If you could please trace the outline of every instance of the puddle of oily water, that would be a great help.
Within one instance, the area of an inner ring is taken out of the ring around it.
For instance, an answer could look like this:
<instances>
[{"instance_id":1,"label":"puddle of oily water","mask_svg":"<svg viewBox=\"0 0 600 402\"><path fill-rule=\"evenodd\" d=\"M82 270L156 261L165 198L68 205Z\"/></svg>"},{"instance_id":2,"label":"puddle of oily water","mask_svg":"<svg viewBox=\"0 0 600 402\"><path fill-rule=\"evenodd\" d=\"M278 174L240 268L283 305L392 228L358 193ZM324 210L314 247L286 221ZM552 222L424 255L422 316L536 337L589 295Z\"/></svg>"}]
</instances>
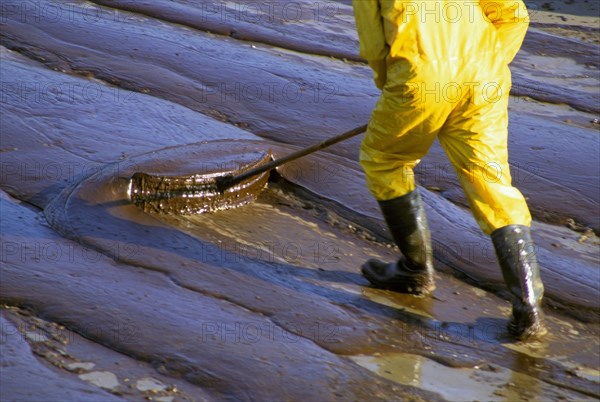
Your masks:
<instances>
[{"instance_id":1,"label":"puddle of oily water","mask_svg":"<svg viewBox=\"0 0 600 402\"><path fill-rule=\"evenodd\" d=\"M494 371L482 370L478 367L474 368L450 368L419 355L404 353L373 356L363 355L350 356L352 360L361 366L383 377L401 384L412 386L440 394L444 398L450 400L487 400L491 401L524 400L550 400L558 398L565 400L582 399L581 394L572 394L567 391L547 383L542 382L533 377L504 368L494 366Z\"/></svg>"}]
</instances>

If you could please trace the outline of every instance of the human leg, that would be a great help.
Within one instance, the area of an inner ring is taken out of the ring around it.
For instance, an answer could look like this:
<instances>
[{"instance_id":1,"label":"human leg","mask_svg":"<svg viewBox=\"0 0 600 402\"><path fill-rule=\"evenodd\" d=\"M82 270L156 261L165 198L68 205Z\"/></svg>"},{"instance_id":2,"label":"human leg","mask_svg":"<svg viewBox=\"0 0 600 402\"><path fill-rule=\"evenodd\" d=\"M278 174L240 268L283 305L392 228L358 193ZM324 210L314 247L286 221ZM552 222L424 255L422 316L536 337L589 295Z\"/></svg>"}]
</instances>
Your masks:
<instances>
[{"instance_id":1,"label":"human leg","mask_svg":"<svg viewBox=\"0 0 600 402\"><path fill-rule=\"evenodd\" d=\"M508 93L506 88L506 93L485 99L470 99L451 113L439 136L440 141L459 176L459 180L465 192L475 218L484 232L491 235L505 282L513 298L513 312L508 328L512 335L523 340L542 335L546 332L543 322L541 306L543 295L543 287L530 231L531 217L524 197L511 183L507 152L508 118L507 111Z\"/></svg>"},{"instance_id":2,"label":"human leg","mask_svg":"<svg viewBox=\"0 0 600 402\"><path fill-rule=\"evenodd\" d=\"M426 103L420 95L418 84L409 85L387 86L373 113L369 128L362 145L360 161L366 174L368 187L378 201L387 225L402 254L398 261L390 264L374 259L367 261L362 267L362 273L374 286L391 289L405 293L426 294L434 290L433 271L433 259L430 235L422 200L415 184L413 169L422 157L426 154L451 108L445 103Z\"/></svg>"},{"instance_id":3,"label":"human leg","mask_svg":"<svg viewBox=\"0 0 600 402\"><path fill-rule=\"evenodd\" d=\"M362 274L376 287L389 289L401 292L421 295L427 294L435 289L433 274L433 257L430 234L425 212L419 190L415 189L409 193L391 200L379 201L380 208L390 231L403 256L396 263L386 263L376 259L369 259L362 267Z\"/></svg>"}]
</instances>

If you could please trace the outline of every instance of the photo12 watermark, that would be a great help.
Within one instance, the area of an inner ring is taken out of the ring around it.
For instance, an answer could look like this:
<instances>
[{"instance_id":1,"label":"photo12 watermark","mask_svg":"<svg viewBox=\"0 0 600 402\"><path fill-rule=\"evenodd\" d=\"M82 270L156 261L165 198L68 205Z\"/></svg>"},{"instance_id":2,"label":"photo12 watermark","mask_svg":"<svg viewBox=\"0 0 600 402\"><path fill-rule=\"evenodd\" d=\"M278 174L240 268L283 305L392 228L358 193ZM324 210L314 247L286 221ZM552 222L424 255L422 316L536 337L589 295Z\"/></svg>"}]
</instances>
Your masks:
<instances>
[{"instance_id":1,"label":"photo12 watermark","mask_svg":"<svg viewBox=\"0 0 600 402\"><path fill-rule=\"evenodd\" d=\"M89 182L94 182L111 179L116 180L128 180L133 172L140 171L136 163L128 160L115 161L113 164L103 164L96 162L66 161L62 162L55 161L49 162L27 161L4 161L0 162L0 182L5 183L15 183L28 184L42 182L55 182L72 183L80 181L84 179Z\"/></svg>"},{"instance_id":2,"label":"photo12 watermark","mask_svg":"<svg viewBox=\"0 0 600 402\"><path fill-rule=\"evenodd\" d=\"M58 105L65 104L69 105L78 104L99 104L104 103L129 104L139 101L140 92L130 91L122 88L96 82L82 81L78 82L74 80L64 81L33 81L15 80L13 81L0 81L0 102L8 104L39 104Z\"/></svg>"},{"instance_id":3,"label":"photo12 watermark","mask_svg":"<svg viewBox=\"0 0 600 402\"><path fill-rule=\"evenodd\" d=\"M266 1L204 1L197 3L190 3L183 11L180 7L173 10L175 16L178 10L193 16L195 21L201 24L207 22L225 24L241 23L256 24L291 24L305 22L319 24L331 23L337 19L343 11L340 3L333 1L299 1L285 2L264 0ZM73 22L100 23L110 21L124 23L136 21L136 11L142 13L148 9L144 4L135 4L131 11L119 9L119 4L112 4L108 2L99 2L105 4L97 4L84 2L25 0L23 1L4 1L0 6L0 21L16 20L22 23L34 22L39 23L57 23ZM170 10L167 3L166 10Z\"/></svg>"},{"instance_id":4,"label":"photo12 watermark","mask_svg":"<svg viewBox=\"0 0 600 402\"><path fill-rule=\"evenodd\" d=\"M443 22L452 23L463 23L467 22L473 24L483 21L491 22L498 21L502 21L502 23L525 23L529 22L530 15L523 2L507 0L482 2L474 0L470 1L436 1L421 0L417 1L404 1L401 3L400 22L407 23L412 20L417 20L422 23L439 23Z\"/></svg>"},{"instance_id":5,"label":"photo12 watermark","mask_svg":"<svg viewBox=\"0 0 600 402\"><path fill-rule=\"evenodd\" d=\"M201 103L224 104L233 102L238 103L300 103L332 104L339 102L338 95L340 91L339 84L332 82L299 82L279 81L209 82L204 84L198 91L198 95L195 99Z\"/></svg>"},{"instance_id":6,"label":"photo12 watermark","mask_svg":"<svg viewBox=\"0 0 600 402\"><path fill-rule=\"evenodd\" d=\"M116 22L123 23L136 21L136 14L116 8L103 6L89 2L84 2L25 0L20 1L3 1L0 5L0 22L5 23L12 20L25 24L30 23L55 24L56 23L85 23L90 24L97 23Z\"/></svg>"},{"instance_id":7,"label":"photo12 watermark","mask_svg":"<svg viewBox=\"0 0 600 402\"><path fill-rule=\"evenodd\" d=\"M240 344L250 344L262 342L297 343L304 341L306 337L317 343L337 343L341 341L341 334L340 327L336 325L328 323L316 322L301 326L294 323L284 323L280 325L269 321L209 321L201 323L200 333L195 334L198 340L202 342L210 342Z\"/></svg>"},{"instance_id":8,"label":"photo12 watermark","mask_svg":"<svg viewBox=\"0 0 600 402\"><path fill-rule=\"evenodd\" d=\"M233 263L264 262L271 263L302 264L317 264L321 265L338 263L342 255L338 244L331 241L313 241L299 242L280 240L282 241L259 241L252 244L235 241L225 241L218 244L203 243L196 249L197 257L201 262L222 264Z\"/></svg>"},{"instance_id":9,"label":"photo12 watermark","mask_svg":"<svg viewBox=\"0 0 600 402\"><path fill-rule=\"evenodd\" d=\"M61 344L71 344L77 341L78 337L82 335L90 339L100 339L108 342L122 344L137 344L140 334L139 327L134 323L127 321L116 321L109 325L103 325L88 323L78 323L76 330L71 329L61 325L54 325L47 321L45 326L40 327L40 319L33 324L28 322L10 323L2 324L0 342L5 343L12 340L33 343L45 342L49 340L60 340Z\"/></svg>"},{"instance_id":10,"label":"photo12 watermark","mask_svg":"<svg viewBox=\"0 0 600 402\"><path fill-rule=\"evenodd\" d=\"M0 261L3 263L34 263L47 264L82 263L105 263L107 258L116 260L133 258L140 253L140 245L129 242L115 242L104 244L102 250L98 250L94 248L83 246L67 240L47 241L39 241L27 240L19 241L2 239L0 242Z\"/></svg>"}]
</instances>

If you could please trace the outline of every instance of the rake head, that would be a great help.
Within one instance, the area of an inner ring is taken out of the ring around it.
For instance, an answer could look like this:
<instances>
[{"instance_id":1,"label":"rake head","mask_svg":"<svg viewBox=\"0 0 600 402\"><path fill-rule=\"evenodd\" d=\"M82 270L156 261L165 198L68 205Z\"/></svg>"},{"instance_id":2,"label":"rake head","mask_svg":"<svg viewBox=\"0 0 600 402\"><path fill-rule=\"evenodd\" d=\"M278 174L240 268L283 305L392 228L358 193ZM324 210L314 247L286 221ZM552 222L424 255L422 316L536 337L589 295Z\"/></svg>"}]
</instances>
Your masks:
<instances>
[{"instance_id":1,"label":"rake head","mask_svg":"<svg viewBox=\"0 0 600 402\"><path fill-rule=\"evenodd\" d=\"M196 174L185 176L166 176L136 172L131 177L129 185L129 196L132 202L146 212L175 215L186 215L199 214L239 207L253 202L258 196L267 184L269 172L262 173L224 190L219 184L228 177L241 174L253 168L266 164L272 160L271 152L265 152L255 161L234 170L213 172L204 174Z\"/></svg>"}]
</instances>

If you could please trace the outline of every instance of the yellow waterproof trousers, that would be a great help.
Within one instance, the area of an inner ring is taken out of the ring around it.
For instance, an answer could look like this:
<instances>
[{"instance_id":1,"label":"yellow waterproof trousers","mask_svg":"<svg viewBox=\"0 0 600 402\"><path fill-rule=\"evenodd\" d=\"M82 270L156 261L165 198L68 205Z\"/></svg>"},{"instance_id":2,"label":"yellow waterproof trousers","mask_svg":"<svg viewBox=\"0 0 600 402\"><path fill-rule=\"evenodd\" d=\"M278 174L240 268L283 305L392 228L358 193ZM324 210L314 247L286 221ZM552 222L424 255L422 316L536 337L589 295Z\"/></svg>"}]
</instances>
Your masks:
<instances>
[{"instance_id":1,"label":"yellow waterproof trousers","mask_svg":"<svg viewBox=\"0 0 600 402\"><path fill-rule=\"evenodd\" d=\"M420 2L396 0L354 0L354 6L362 54L373 68L376 85L382 89L382 94L373 112L360 154L360 162L366 174L368 188L377 200L389 200L406 194L415 189L413 169L426 154L434 140L438 138L456 171L473 213L482 230L488 234L496 229L512 224L530 225L531 217L524 197L511 183L507 151L508 117L507 108L511 79L508 64L516 54L527 29L526 12L521 1L504 1L456 2L431 0ZM463 7L450 16L442 14L444 10L451 11L452 7Z\"/></svg>"},{"instance_id":2,"label":"yellow waterproof trousers","mask_svg":"<svg viewBox=\"0 0 600 402\"><path fill-rule=\"evenodd\" d=\"M360 153L360 162L366 174L368 187L377 200L389 200L403 195L415 189L413 169L429 149L437 136L456 171L473 213L482 230L488 234L498 228L513 224L530 225L531 218L525 201L521 193L511 185L507 148L507 129L508 123L507 108L509 84L495 79L484 79L475 66L464 69L464 76L441 79L445 66L421 66L419 71L426 76L437 76L438 80L419 80L416 76L405 82L388 81L373 113ZM390 67L392 75L395 68L403 68L392 63Z\"/></svg>"}]
</instances>

